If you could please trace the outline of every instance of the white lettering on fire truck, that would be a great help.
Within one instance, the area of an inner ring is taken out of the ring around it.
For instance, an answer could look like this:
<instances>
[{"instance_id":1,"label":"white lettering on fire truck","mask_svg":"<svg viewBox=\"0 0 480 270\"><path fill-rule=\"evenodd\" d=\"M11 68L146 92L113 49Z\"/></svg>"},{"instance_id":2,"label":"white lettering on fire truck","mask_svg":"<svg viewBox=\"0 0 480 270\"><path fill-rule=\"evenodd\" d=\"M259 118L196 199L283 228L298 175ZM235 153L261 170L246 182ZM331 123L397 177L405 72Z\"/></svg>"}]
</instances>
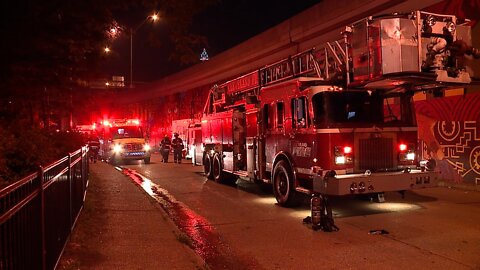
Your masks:
<instances>
[{"instance_id":1,"label":"white lettering on fire truck","mask_svg":"<svg viewBox=\"0 0 480 270\"><path fill-rule=\"evenodd\" d=\"M307 143L302 143L298 142L296 146L293 147L293 154L294 156L303 157L310 157L311 155L311 148L310 146L309 148Z\"/></svg>"}]
</instances>

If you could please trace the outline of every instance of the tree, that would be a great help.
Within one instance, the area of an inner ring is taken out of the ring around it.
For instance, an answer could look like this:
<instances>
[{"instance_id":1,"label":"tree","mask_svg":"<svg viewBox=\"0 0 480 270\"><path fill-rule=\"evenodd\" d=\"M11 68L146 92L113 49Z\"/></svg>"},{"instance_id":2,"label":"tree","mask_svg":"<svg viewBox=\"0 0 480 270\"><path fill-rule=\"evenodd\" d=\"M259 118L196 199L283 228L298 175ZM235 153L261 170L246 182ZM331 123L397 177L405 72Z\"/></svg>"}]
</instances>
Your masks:
<instances>
[{"instance_id":1,"label":"tree","mask_svg":"<svg viewBox=\"0 0 480 270\"><path fill-rule=\"evenodd\" d=\"M80 111L85 111L92 99L86 83L97 65L102 61L103 48L109 39L108 33L117 14L140 9L160 10L165 17L171 19L170 37L186 45L178 47L182 54L201 37L188 38L188 28L194 15L214 0L199 1L193 0L171 0L157 1L135 0L51 0L47 1L35 0L14 0L4 4L0 10L0 87L1 91L0 100L0 177L9 178L25 172L43 162L51 160L52 156L59 155L52 136L58 137L58 133L43 131L37 127L51 127L52 119L72 111L73 102ZM46 154L44 158L39 154ZM12 157L19 157L13 161Z\"/></svg>"},{"instance_id":2,"label":"tree","mask_svg":"<svg viewBox=\"0 0 480 270\"><path fill-rule=\"evenodd\" d=\"M192 21L192 17L216 0L199 1L193 0L166 0L162 1L130 0L85 0L79 1L51 0L47 1L33 0L18 0L9 2L1 11L1 30L0 55L2 60L0 66L0 87L3 93L0 98L0 107L16 110L20 118L28 117L32 123L41 118L43 125L47 127L52 108L65 111L71 109L68 101L72 95L71 91L81 89L82 83L92 77L92 72L102 59L102 49L109 40L108 32L117 14L130 14L140 9L147 10L159 10L165 20L169 21L169 38L175 42L175 50L171 58L184 63L190 63L198 57L192 46L204 46L207 40L200 36L188 34L188 29ZM152 42L160 43L157 35L152 35Z\"/></svg>"}]
</instances>

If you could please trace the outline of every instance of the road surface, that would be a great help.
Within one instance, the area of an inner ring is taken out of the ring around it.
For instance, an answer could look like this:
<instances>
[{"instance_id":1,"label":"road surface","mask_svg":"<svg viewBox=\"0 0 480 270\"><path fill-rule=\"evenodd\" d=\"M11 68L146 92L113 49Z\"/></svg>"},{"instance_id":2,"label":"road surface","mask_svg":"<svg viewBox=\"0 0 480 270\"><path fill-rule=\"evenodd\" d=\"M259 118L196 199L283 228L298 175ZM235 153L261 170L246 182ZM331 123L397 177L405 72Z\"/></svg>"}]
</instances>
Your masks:
<instances>
[{"instance_id":1,"label":"road surface","mask_svg":"<svg viewBox=\"0 0 480 270\"><path fill-rule=\"evenodd\" d=\"M120 166L136 176L137 181L144 182L147 192L154 195L181 229L193 238L192 246L207 262L214 269L371 269L480 269L480 192L460 190L443 187L406 192L403 200L399 193L385 193L386 203L378 203L352 198L331 198L336 225L341 229L337 232L315 231L301 221L310 214L308 197L301 207L290 209L277 206L272 194L249 182L237 181L237 185L218 184L205 178L202 173L202 167L186 164L161 163L159 155L152 155L152 164L133 163ZM388 234L369 234L373 230L383 230Z\"/></svg>"}]
</instances>

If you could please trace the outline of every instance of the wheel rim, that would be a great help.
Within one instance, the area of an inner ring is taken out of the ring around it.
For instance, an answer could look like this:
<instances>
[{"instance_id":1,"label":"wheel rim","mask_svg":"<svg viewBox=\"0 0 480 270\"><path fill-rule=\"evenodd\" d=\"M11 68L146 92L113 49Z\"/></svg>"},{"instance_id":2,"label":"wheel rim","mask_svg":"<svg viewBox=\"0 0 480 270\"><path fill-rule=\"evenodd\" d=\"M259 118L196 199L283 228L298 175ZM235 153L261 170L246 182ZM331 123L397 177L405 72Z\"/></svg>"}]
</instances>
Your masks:
<instances>
[{"instance_id":1,"label":"wheel rim","mask_svg":"<svg viewBox=\"0 0 480 270\"><path fill-rule=\"evenodd\" d=\"M285 172L283 170L279 172L277 178L277 190L279 194L281 197L285 197L288 193L289 185L288 177L287 179Z\"/></svg>"},{"instance_id":2,"label":"wheel rim","mask_svg":"<svg viewBox=\"0 0 480 270\"><path fill-rule=\"evenodd\" d=\"M220 162L218 158L219 157L215 157L214 159L213 166L213 175L216 180L218 180L220 177Z\"/></svg>"}]
</instances>

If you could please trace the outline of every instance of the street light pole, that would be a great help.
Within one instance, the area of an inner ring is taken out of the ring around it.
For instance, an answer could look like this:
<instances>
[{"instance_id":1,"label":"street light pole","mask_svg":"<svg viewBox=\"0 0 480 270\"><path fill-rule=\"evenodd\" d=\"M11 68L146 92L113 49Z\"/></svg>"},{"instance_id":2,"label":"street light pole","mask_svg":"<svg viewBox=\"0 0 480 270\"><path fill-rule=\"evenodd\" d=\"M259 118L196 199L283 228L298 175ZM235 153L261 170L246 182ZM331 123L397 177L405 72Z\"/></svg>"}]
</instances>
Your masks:
<instances>
[{"instance_id":1,"label":"street light pole","mask_svg":"<svg viewBox=\"0 0 480 270\"><path fill-rule=\"evenodd\" d=\"M156 22L159 18L157 13L152 14L154 15L149 16L136 27L134 28L136 29L130 28L130 88L131 88L135 87L133 85L133 36L136 31L148 20L150 19L154 22Z\"/></svg>"},{"instance_id":2,"label":"street light pole","mask_svg":"<svg viewBox=\"0 0 480 270\"><path fill-rule=\"evenodd\" d=\"M133 88L133 30L134 29L130 28L130 88Z\"/></svg>"}]
</instances>

